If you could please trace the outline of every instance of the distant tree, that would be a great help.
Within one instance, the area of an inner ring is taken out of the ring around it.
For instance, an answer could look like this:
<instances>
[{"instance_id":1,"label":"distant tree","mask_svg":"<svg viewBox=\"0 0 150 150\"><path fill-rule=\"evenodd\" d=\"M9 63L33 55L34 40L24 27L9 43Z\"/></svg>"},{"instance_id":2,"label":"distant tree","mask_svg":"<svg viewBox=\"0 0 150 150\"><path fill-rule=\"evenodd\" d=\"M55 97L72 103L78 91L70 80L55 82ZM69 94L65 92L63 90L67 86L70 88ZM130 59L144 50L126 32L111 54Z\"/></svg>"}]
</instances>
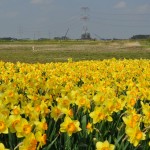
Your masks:
<instances>
[{"instance_id":1,"label":"distant tree","mask_svg":"<svg viewBox=\"0 0 150 150\"><path fill-rule=\"evenodd\" d=\"M130 38L132 39L150 39L150 35L135 35Z\"/></svg>"},{"instance_id":2,"label":"distant tree","mask_svg":"<svg viewBox=\"0 0 150 150\"><path fill-rule=\"evenodd\" d=\"M61 40L61 38L59 37L54 37L54 40Z\"/></svg>"},{"instance_id":3,"label":"distant tree","mask_svg":"<svg viewBox=\"0 0 150 150\"><path fill-rule=\"evenodd\" d=\"M69 40L69 37L65 36L62 36L61 39L64 40Z\"/></svg>"},{"instance_id":4,"label":"distant tree","mask_svg":"<svg viewBox=\"0 0 150 150\"><path fill-rule=\"evenodd\" d=\"M0 39L2 41L14 41L18 39L14 38L8 37L3 37L1 38Z\"/></svg>"},{"instance_id":5,"label":"distant tree","mask_svg":"<svg viewBox=\"0 0 150 150\"><path fill-rule=\"evenodd\" d=\"M61 37L54 37L54 40L69 40L69 37L63 36Z\"/></svg>"},{"instance_id":6,"label":"distant tree","mask_svg":"<svg viewBox=\"0 0 150 150\"><path fill-rule=\"evenodd\" d=\"M86 40L87 39L91 39L91 37L90 33L84 33L81 35L81 39Z\"/></svg>"}]
</instances>

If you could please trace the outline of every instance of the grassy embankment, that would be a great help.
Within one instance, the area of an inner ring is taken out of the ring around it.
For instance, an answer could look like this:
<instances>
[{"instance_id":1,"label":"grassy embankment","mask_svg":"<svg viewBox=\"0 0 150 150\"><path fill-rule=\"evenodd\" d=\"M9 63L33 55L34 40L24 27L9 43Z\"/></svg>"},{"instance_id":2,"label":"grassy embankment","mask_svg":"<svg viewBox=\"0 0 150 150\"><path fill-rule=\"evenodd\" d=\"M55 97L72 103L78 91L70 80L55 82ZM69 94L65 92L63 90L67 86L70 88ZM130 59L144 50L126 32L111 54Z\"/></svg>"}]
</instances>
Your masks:
<instances>
[{"instance_id":1,"label":"grassy embankment","mask_svg":"<svg viewBox=\"0 0 150 150\"><path fill-rule=\"evenodd\" d=\"M140 40L136 41L130 40L125 40L103 41L75 41L77 40L61 41L48 40L46 41L34 41L30 40L28 41L11 41L13 42L0 41L0 60L7 62L7 61L12 62L17 62L17 61L30 63L34 63L38 62L42 63L51 62L63 62L67 61L68 58L73 58L73 61L86 60L98 60L109 59L114 57L118 59L124 59L122 58L131 59L139 59L141 58L146 59L150 59L150 41L148 40ZM34 52L33 49L33 45L34 47Z\"/></svg>"}]
</instances>

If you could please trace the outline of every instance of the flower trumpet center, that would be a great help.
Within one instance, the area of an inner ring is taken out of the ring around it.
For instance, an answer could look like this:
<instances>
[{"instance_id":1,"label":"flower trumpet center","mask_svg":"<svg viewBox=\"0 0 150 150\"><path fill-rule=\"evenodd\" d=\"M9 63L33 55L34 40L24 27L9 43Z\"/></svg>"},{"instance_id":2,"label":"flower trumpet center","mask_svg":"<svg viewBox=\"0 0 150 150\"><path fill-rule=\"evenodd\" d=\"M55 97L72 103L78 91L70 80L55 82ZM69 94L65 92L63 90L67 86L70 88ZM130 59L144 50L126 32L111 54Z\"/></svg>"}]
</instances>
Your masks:
<instances>
[{"instance_id":1,"label":"flower trumpet center","mask_svg":"<svg viewBox=\"0 0 150 150\"><path fill-rule=\"evenodd\" d=\"M136 138L137 139L139 140L142 139L142 132L140 130L138 133L137 131Z\"/></svg>"},{"instance_id":2,"label":"flower trumpet center","mask_svg":"<svg viewBox=\"0 0 150 150\"><path fill-rule=\"evenodd\" d=\"M31 126L29 125L24 125L23 127L23 131L25 134L29 134L31 131Z\"/></svg>"},{"instance_id":3,"label":"flower trumpet center","mask_svg":"<svg viewBox=\"0 0 150 150\"><path fill-rule=\"evenodd\" d=\"M19 114L19 111L16 107L13 111L14 114L17 115Z\"/></svg>"},{"instance_id":4,"label":"flower trumpet center","mask_svg":"<svg viewBox=\"0 0 150 150\"><path fill-rule=\"evenodd\" d=\"M55 111L57 117L58 116L61 114L61 110L57 108Z\"/></svg>"},{"instance_id":5,"label":"flower trumpet center","mask_svg":"<svg viewBox=\"0 0 150 150\"><path fill-rule=\"evenodd\" d=\"M106 116L102 113L99 113L98 116L99 119L103 120L105 117Z\"/></svg>"},{"instance_id":6,"label":"flower trumpet center","mask_svg":"<svg viewBox=\"0 0 150 150\"><path fill-rule=\"evenodd\" d=\"M36 150L37 142L36 140L32 140L30 143L28 148L26 149L29 150Z\"/></svg>"},{"instance_id":7,"label":"flower trumpet center","mask_svg":"<svg viewBox=\"0 0 150 150\"><path fill-rule=\"evenodd\" d=\"M72 133L76 131L76 127L75 127L74 123L70 123L67 127L68 132L72 132Z\"/></svg>"},{"instance_id":8,"label":"flower trumpet center","mask_svg":"<svg viewBox=\"0 0 150 150\"><path fill-rule=\"evenodd\" d=\"M86 101L85 99L81 99L80 102L81 105L83 105L87 102Z\"/></svg>"},{"instance_id":9,"label":"flower trumpet center","mask_svg":"<svg viewBox=\"0 0 150 150\"><path fill-rule=\"evenodd\" d=\"M5 128L5 123L2 121L0 121L0 131L4 130Z\"/></svg>"},{"instance_id":10,"label":"flower trumpet center","mask_svg":"<svg viewBox=\"0 0 150 150\"><path fill-rule=\"evenodd\" d=\"M136 102L135 99L132 98L130 101L131 106L134 106Z\"/></svg>"},{"instance_id":11,"label":"flower trumpet center","mask_svg":"<svg viewBox=\"0 0 150 150\"><path fill-rule=\"evenodd\" d=\"M47 137L45 133L41 138L41 142L44 144L46 144L46 141Z\"/></svg>"},{"instance_id":12,"label":"flower trumpet center","mask_svg":"<svg viewBox=\"0 0 150 150\"><path fill-rule=\"evenodd\" d=\"M12 123L12 127L15 129L15 127L20 121L21 120L16 120Z\"/></svg>"},{"instance_id":13,"label":"flower trumpet center","mask_svg":"<svg viewBox=\"0 0 150 150\"><path fill-rule=\"evenodd\" d=\"M109 148L108 147L104 147L100 150L109 150Z\"/></svg>"},{"instance_id":14,"label":"flower trumpet center","mask_svg":"<svg viewBox=\"0 0 150 150\"><path fill-rule=\"evenodd\" d=\"M48 127L47 123L43 123L42 129L45 130L49 129L48 128Z\"/></svg>"},{"instance_id":15,"label":"flower trumpet center","mask_svg":"<svg viewBox=\"0 0 150 150\"><path fill-rule=\"evenodd\" d=\"M8 95L10 96L8 97L13 97L14 95L13 91L12 93L11 91Z\"/></svg>"},{"instance_id":16,"label":"flower trumpet center","mask_svg":"<svg viewBox=\"0 0 150 150\"><path fill-rule=\"evenodd\" d=\"M91 129L92 128L92 124L90 123L88 123L86 127L87 129Z\"/></svg>"}]
</instances>

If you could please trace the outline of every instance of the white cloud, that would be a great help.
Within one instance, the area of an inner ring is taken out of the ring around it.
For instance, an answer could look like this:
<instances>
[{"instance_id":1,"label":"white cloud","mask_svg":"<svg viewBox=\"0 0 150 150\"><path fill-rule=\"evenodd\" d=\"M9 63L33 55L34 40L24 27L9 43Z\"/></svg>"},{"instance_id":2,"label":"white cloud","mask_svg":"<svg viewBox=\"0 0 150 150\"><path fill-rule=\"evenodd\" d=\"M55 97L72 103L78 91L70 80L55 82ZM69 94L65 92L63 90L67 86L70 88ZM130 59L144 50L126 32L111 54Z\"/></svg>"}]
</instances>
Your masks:
<instances>
[{"instance_id":1,"label":"white cloud","mask_svg":"<svg viewBox=\"0 0 150 150\"><path fill-rule=\"evenodd\" d=\"M55 0L31 0L31 3L34 4L45 4L53 2Z\"/></svg>"},{"instance_id":2,"label":"white cloud","mask_svg":"<svg viewBox=\"0 0 150 150\"><path fill-rule=\"evenodd\" d=\"M121 8L125 8L127 6L126 2L122 1L119 1L119 2L115 4L114 8L121 9Z\"/></svg>"},{"instance_id":3,"label":"white cloud","mask_svg":"<svg viewBox=\"0 0 150 150\"><path fill-rule=\"evenodd\" d=\"M139 6L137 9L138 12L141 13L145 13L150 12L150 4L146 4Z\"/></svg>"}]
</instances>

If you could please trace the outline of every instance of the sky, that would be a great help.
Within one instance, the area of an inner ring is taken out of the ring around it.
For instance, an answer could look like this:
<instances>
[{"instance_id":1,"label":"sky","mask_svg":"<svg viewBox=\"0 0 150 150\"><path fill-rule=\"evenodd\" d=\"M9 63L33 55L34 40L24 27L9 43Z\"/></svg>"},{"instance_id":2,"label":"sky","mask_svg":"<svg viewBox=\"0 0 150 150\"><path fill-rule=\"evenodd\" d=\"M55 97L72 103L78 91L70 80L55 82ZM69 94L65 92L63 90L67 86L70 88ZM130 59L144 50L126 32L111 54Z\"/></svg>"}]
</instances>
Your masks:
<instances>
[{"instance_id":1,"label":"sky","mask_svg":"<svg viewBox=\"0 0 150 150\"><path fill-rule=\"evenodd\" d=\"M102 39L108 39L117 38L126 39L138 34L150 34L150 0L0 0L0 37L26 38L36 39L41 38L51 38L65 36L67 33L67 37L74 39L80 38L82 33L89 32L92 38Z\"/></svg>"}]
</instances>

